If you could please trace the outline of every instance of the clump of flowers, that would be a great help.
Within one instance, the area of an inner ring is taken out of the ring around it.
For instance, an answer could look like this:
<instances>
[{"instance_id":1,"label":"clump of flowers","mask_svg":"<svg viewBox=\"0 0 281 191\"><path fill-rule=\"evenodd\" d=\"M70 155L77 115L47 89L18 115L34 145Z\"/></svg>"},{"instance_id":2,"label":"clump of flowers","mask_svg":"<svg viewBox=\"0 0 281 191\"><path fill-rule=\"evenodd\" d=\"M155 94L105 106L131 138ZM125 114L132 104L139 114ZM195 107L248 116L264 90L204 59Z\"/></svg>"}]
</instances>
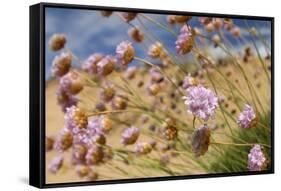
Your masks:
<instances>
[{"instance_id":1,"label":"clump of flowers","mask_svg":"<svg viewBox=\"0 0 281 191\"><path fill-rule=\"evenodd\" d=\"M125 145L129 145L134 144L137 140L140 134L140 130L136 127L132 127L125 129L122 134L121 137L121 143Z\"/></svg>"},{"instance_id":2,"label":"clump of flowers","mask_svg":"<svg viewBox=\"0 0 281 191\"><path fill-rule=\"evenodd\" d=\"M266 166L267 165L267 161L265 156L260 145L256 144L257 145L254 145L252 149L251 149L249 154L248 155L248 169L251 171L259 171L263 170Z\"/></svg>"},{"instance_id":3,"label":"clump of flowers","mask_svg":"<svg viewBox=\"0 0 281 191\"><path fill-rule=\"evenodd\" d=\"M57 51L63 48L64 48L65 45L67 40L66 41L66 36L63 34L55 34L51 36L49 40L49 48L53 51Z\"/></svg>"},{"instance_id":4,"label":"clump of flowers","mask_svg":"<svg viewBox=\"0 0 281 191\"><path fill-rule=\"evenodd\" d=\"M196 117L197 117L206 121L215 114L215 111L218 106L218 98L211 90L204 87L200 85L196 86L189 87L186 91L188 95L183 97L185 101L185 103L188 107L188 112L192 114Z\"/></svg>"},{"instance_id":5,"label":"clump of flowers","mask_svg":"<svg viewBox=\"0 0 281 191\"><path fill-rule=\"evenodd\" d=\"M188 25L184 25L181 29L180 31L180 35L179 35L175 44L176 44L176 50L178 54L183 55L190 52L193 47L194 41L194 36L193 29L189 26Z\"/></svg>"},{"instance_id":6,"label":"clump of flowers","mask_svg":"<svg viewBox=\"0 0 281 191\"><path fill-rule=\"evenodd\" d=\"M52 72L53 76L57 77L59 78L63 76L67 73L69 72L71 65L72 59L72 55L68 53L61 53L60 55L56 56L55 57L52 64Z\"/></svg>"},{"instance_id":7,"label":"clump of flowers","mask_svg":"<svg viewBox=\"0 0 281 191\"><path fill-rule=\"evenodd\" d=\"M208 150L208 149L210 142L210 130L208 126L207 125L203 125L195 129L191 136L191 142L192 150L197 157L205 154Z\"/></svg>"},{"instance_id":8,"label":"clump of flowers","mask_svg":"<svg viewBox=\"0 0 281 191\"><path fill-rule=\"evenodd\" d=\"M126 66L133 61L134 57L135 51L133 47L131 42L127 41L123 41L117 46L116 51L116 56L118 61L122 68Z\"/></svg>"},{"instance_id":9,"label":"clump of flowers","mask_svg":"<svg viewBox=\"0 0 281 191\"><path fill-rule=\"evenodd\" d=\"M258 120L258 119L254 110L250 105L246 104L244 109L239 115L237 119L237 122L240 127L245 128L249 128L253 127L257 124Z\"/></svg>"}]
</instances>

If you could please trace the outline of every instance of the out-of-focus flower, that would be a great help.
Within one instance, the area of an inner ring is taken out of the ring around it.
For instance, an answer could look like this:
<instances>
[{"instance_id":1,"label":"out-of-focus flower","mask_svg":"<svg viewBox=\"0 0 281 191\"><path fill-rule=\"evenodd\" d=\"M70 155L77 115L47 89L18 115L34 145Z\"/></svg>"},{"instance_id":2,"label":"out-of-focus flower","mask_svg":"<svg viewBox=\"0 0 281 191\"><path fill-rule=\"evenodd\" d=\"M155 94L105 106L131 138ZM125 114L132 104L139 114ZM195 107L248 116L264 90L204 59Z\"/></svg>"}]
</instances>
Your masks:
<instances>
[{"instance_id":1,"label":"out-of-focus flower","mask_svg":"<svg viewBox=\"0 0 281 191\"><path fill-rule=\"evenodd\" d=\"M200 23L204 25L206 25L212 22L212 18L210 17L200 17L199 20Z\"/></svg>"},{"instance_id":2,"label":"out-of-focus flower","mask_svg":"<svg viewBox=\"0 0 281 191\"><path fill-rule=\"evenodd\" d=\"M206 124L195 129L191 136L191 142L192 150L197 157L205 154L208 150L209 145L210 141L210 130Z\"/></svg>"},{"instance_id":3,"label":"out-of-focus flower","mask_svg":"<svg viewBox=\"0 0 281 191\"><path fill-rule=\"evenodd\" d=\"M134 144L137 140L140 134L140 132L138 128L134 127L131 127L126 129L122 132L121 139L121 143L125 145L127 145Z\"/></svg>"},{"instance_id":4,"label":"out-of-focus flower","mask_svg":"<svg viewBox=\"0 0 281 191\"><path fill-rule=\"evenodd\" d=\"M267 164L267 161L265 156L263 152L262 151L262 147L258 144L257 144L253 146L248 155L248 169L251 171L259 171L264 170Z\"/></svg>"},{"instance_id":5,"label":"out-of-focus flower","mask_svg":"<svg viewBox=\"0 0 281 191\"><path fill-rule=\"evenodd\" d=\"M122 12L121 15L125 22L129 22L133 20L133 18L134 20L137 15L137 13L131 12Z\"/></svg>"},{"instance_id":6,"label":"out-of-focus flower","mask_svg":"<svg viewBox=\"0 0 281 191\"><path fill-rule=\"evenodd\" d=\"M189 75L185 76L185 77L183 81L182 87L185 89L186 89L193 86L197 86L199 84L197 80L195 80L197 79L191 76L192 75Z\"/></svg>"},{"instance_id":7,"label":"out-of-focus flower","mask_svg":"<svg viewBox=\"0 0 281 191\"><path fill-rule=\"evenodd\" d=\"M233 36L234 37L239 37L241 32L239 27L234 27L233 29L232 27L231 33Z\"/></svg>"},{"instance_id":8,"label":"out-of-focus flower","mask_svg":"<svg viewBox=\"0 0 281 191\"><path fill-rule=\"evenodd\" d=\"M88 175L88 174L91 170L92 169L88 166L84 165L77 165L75 168L75 170L77 174L80 178L82 178Z\"/></svg>"},{"instance_id":9,"label":"out-of-focus flower","mask_svg":"<svg viewBox=\"0 0 281 191\"><path fill-rule=\"evenodd\" d=\"M175 16L176 15L168 15L167 18L167 22L172 25L174 25L176 23Z\"/></svg>"},{"instance_id":10,"label":"out-of-focus flower","mask_svg":"<svg viewBox=\"0 0 281 191\"><path fill-rule=\"evenodd\" d=\"M59 151L62 152L68 149L72 146L73 140L73 136L72 132L68 129L67 128L63 128L58 135L54 144L54 148Z\"/></svg>"},{"instance_id":11,"label":"out-of-focus flower","mask_svg":"<svg viewBox=\"0 0 281 191\"><path fill-rule=\"evenodd\" d=\"M105 116L98 116L100 117L91 118L88 123L88 128L92 133L92 135L99 134L108 134L111 130L113 125L111 120Z\"/></svg>"},{"instance_id":12,"label":"out-of-focus flower","mask_svg":"<svg viewBox=\"0 0 281 191\"><path fill-rule=\"evenodd\" d=\"M206 25L205 26L205 30L209 33L213 32L215 28L213 23L211 22Z\"/></svg>"},{"instance_id":13,"label":"out-of-focus flower","mask_svg":"<svg viewBox=\"0 0 281 191\"><path fill-rule=\"evenodd\" d=\"M161 52L162 52L163 48L163 45L159 42L157 42L151 45L150 46L148 51L148 55L153 58L157 58L159 57Z\"/></svg>"},{"instance_id":14,"label":"out-of-focus flower","mask_svg":"<svg viewBox=\"0 0 281 191\"><path fill-rule=\"evenodd\" d=\"M46 136L45 141L45 147L46 151L49 151L53 149L54 141L54 139L52 137L48 136Z\"/></svg>"},{"instance_id":15,"label":"out-of-focus flower","mask_svg":"<svg viewBox=\"0 0 281 191\"><path fill-rule=\"evenodd\" d=\"M67 110L64 119L65 117L65 123L66 127L70 130L73 130L74 128L83 129L81 128L86 128L88 123L88 117L86 111L84 109L74 106L71 107L66 109Z\"/></svg>"},{"instance_id":16,"label":"out-of-focus flower","mask_svg":"<svg viewBox=\"0 0 281 191\"><path fill-rule=\"evenodd\" d=\"M138 142L136 145L135 150L137 154L147 154L151 152L152 151L152 147L150 143L144 142Z\"/></svg>"},{"instance_id":17,"label":"out-of-focus flower","mask_svg":"<svg viewBox=\"0 0 281 191\"><path fill-rule=\"evenodd\" d=\"M106 76L113 72L114 68L115 70L116 59L113 57L109 55L106 56L97 63L97 68L98 74L102 76Z\"/></svg>"},{"instance_id":18,"label":"out-of-focus flower","mask_svg":"<svg viewBox=\"0 0 281 191\"><path fill-rule=\"evenodd\" d=\"M48 167L49 172L53 173L53 174L57 173L58 170L62 167L63 163L63 155L59 155L59 156L54 157L49 164Z\"/></svg>"},{"instance_id":19,"label":"out-of-focus flower","mask_svg":"<svg viewBox=\"0 0 281 191\"><path fill-rule=\"evenodd\" d=\"M113 12L111 11L100 11L101 15L104 17L110 17L111 16Z\"/></svg>"},{"instance_id":20,"label":"out-of-focus flower","mask_svg":"<svg viewBox=\"0 0 281 191\"><path fill-rule=\"evenodd\" d=\"M223 22L221 18L214 18L213 20L213 24L216 29L220 29L223 25Z\"/></svg>"},{"instance_id":21,"label":"out-of-focus flower","mask_svg":"<svg viewBox=\"0 0 281 191\"><path fill-rule=\"evenodd\" d=\"M175 120L171 118L167 118L166 120L165 118L165 121L163 125L163 131L164 129L163 133L166 139L168 140L172 140L176 139L178 135L178 131L176 127L176 122Z\"/></svg>"},{"instance_id":22,"label":"out-of-focus flower","mask_svg":"<svg viewBox=\"0 0 281 191\"><path fill-rule=\"evenodd\" d=\"M93 145L94 144L105 145L106 141L106 137L103 135L105 134L97 133L92 137L91 141Z\"/></svg>"},{"instance_id":23,"label":"out-of-focus flower","mask_svg":"<svg viewBox=\"0 0 281 191\"><path fill-rule=\"evenodd\" d=\"M82 65L82 69L88 73L92 75L95 74L97 74L98 70L97 72L97 64L103 57L104 56L100 53L95 53L91 55L87 58L87 59Z\"/></svg>"},{"instance_id":24,"label":"out-of-focus flower","mask_svg":"<svg viewBox=\"0 0 281 191\"><path fill-rule=\"evenodd\" d=\"M117 109L122 110L127 108L127 100L122 96L116 96L112 99L111 104L113 109Z\"/></svg>"},{"instance_id":25,"label":"out-of-focus flower","mask_svg":"<svg viewBox=\"0 0 281 191\"><path fill-rule=\"evenodd\" d=\"M115 89L113 84L107 84L106 86L101 88L100 93L100 97L102 101L107 102L111 101L115 94Z\"/></svg>"},{"instance_id":26,"label":"out-of-focus flower","mask_svg":"<svg viewBox=\"0 0 281 191\"><path fill-rule=\"evenodd\" d=\"M65 44L67 40L66 41L66 36L63 34L54 34L50 37L49 42L49 48L53 51L57 51L63 48L64 48Z\"/></svg>"},{"instance_id":27,"label":"out-of-focus flower","mask_svg":"<svg viewBox=\"0 0 281 191\"><path fill-rule=\"evenodd\" d=\"M71 159L73 164L84 164L85 162L85 157L87 153L87 149L85 145L79 144L74 144L72 148L72 150Z\"/></svg>"},{"instance_id":28,"label":"out-of-focus flower","mask_svg":"<svg viewBox=\"0 0 281 191\"><path fill-rule=\"evenodd\" d=\"M105 116L101 116L100 119L100 129L103 133L107 134L108 133L112 130L113 124L112 122L109 118Z\"/></svg>"},{"instance_id":29,"label":"out-of-focus flower","mask_svg":"<svg viewBox=\"0 0 281 191\"><path fill-rule=\"evenodd\" d=\"M251 47L246 47L244 50L244 52L245 56L249 57L253 54L252 53Z\"/></svg>"},{"instance_id":30,"label":"out-of-focus flower","mask_svg":"<svg viewBox=\"0 0 281 191\"><path fill-rule=\"evenodd\" d=\"M98 111L105 111L106 110L106 106L105 103L101 102L100 102L96 104L95 107Z\"/></svg>"},{"instance_id":31,"label":"out-of-focus flower","mask_svg":"<svg viewBox=\"0 0 281 191\"><path fill-rule=\"evenodd\" d=\"M144 39L144 33L141 31L140 30L138 27L133 27L128 30L128 35L135 41L139 43L143 41Z\"/></svg>"},{"instance_id":32,"label":"out-of-focus flower","mask_svg":"<svg viewBox=\"0 0 281 191\"><path fill-rule=\"evenodd\" d=\"M97 173L92 170L88 173L87 178L87 180L92 181L97 180L99 176L98 177L98 173Z\"/></svg>"},{"instance_id":33,"label":"out-of-focus flower","mask_svg":"<svg viewBox=\"0 0 281 191\"><path fill-rule=\"evenodd\" d=\"M90 165L94 165L100 163L103 159L104 153L102 147L96 146L97 145L92 145L89 149L85 157L86 161L87 164Z\"/></svg>"},{"instance_id":34,"label":"out-of-focus flower","mask_svg":"<svg viewBox=\"0 0 281 191\"><path fill-rule=\"evenodd\" d=\"M161 88L159 84L155 83L149 83L147 87L148 94L154 96L156 96L161 90Z\"/></svg>"},{"instance_id":35,"label":"out-of-focus flower","mask_svg":"<svg viewBox=\"0 0 281 191\"><path fill-rule=\"evenodd\" d=\"M258 120L258 119L254 110L250 105L246 104L244 109L239 115L237 119L237 122L240 127L244 128L248 128L253 127L257 124Z\"/></svg>"},{"instance_id":36,"label":"out-of-focus flower","mask_svg":"<svg viewBox=\"0 0 281 191\"><path fill-rule=\"evenodd\" d=\"M149 75L151 79L152 82L156 82L156 83L160 82L163 78L163 75L159 72L160 71L154 68L151 68L149 71Z\"/></svg>"},{"instance_id":37,"label":"out-of-focus flower","mask_svg":"<svg viewBox=\"0 0 281 191\"><path fill-rule=\"evenodd\" d=\"M222 21L224 22L224 27L227 31L231 31L233 27L233 23L232 19L226 18Z\"/></svg>"},{"instance_id":38,"label":"out-of-focus flower","mask_svg":"<svg viewBox=\"0 0 281 191\"><path fill-rule=\"evenodd\" d=\"M190 52L193 46L194 42L194 34L193 29L189 26L187 25L185 25L181 28L180 33L180 34L177 39L175 45L176 43L176 49L177 53L183 55Z\"/></svg>"},{"instance_id":39,"label":"out-of-focus flower","mask_svg":"<svg viewBox=\"0 0 281 191\"><path fill-rule=\"evenodd\" d=\"M73 95L70 94L66 92L60 87L59 87L56 93L57 97L57 102L63 112L66 112L66 108L68 108L72 106L77 106L78 102L78 98L77 98Z\"/></svg>"},{"instance_id":40,"label":"out-of-focus flower","mask_svg":"<svg viewBox=\"0 0 281 191\"><path fill-rule=\"evenodd\" d=\"M77 72L73 71L70 71L60 79L60 89L61 87L63 91L74 95L79 93L79 92L83 90L83 87L82 80Z\"/></svg>"},{"instance_id":41,"label":"out-of-focus flower","mask_svg":"<svg viewBox=\"0 0 281 191\"><path fill-rule=\"evenodd\" d=\"M188 107L188 112L192 114L196 117L200 118L206 121L215 114L215 110L218 106L218 97L210 90L200 85L196 86L189 87L186 91L187 91L187 96L182 97L185 101L185 103Z\"/></svg>"},{"instance_id":42,"label":"out-of-focus flower","mask_svg":"<svg viewBox=\"0 0 281 191\"><path fill-rule=\"evenodd\" d=\"M160 158L160 161L162 165L167 165L170 161L170 155L168 154L162 154Z\"/></svg>"},{"instance_id":43,"label":"out-of-focus flower","mask_svg":"<svg viewBox=\"0 0 281 191\"><path fill-rule=\"evenodd\" d=\"M194 34L196 36L203 34L202 33L200 29L196 27L193 28Z\"/></svg>"},{"instance_id":44,"label":"out-of-focus flower","mask_svg":"<svg viewBox=\"0 0 281 191\"><path fill-rule=\"evenodd\" d=\"M167 18L168 22L171 24L177 23L179 24L183 24L189 21L192 17L193 16L179 15L169 15Z\"/></svg>"},{"instance_id":45,"label":"out-of-focus flower","mask_svg":"<svg viewBox=\"0 0 281 191\"><path fill-rule=\"evenodd\" d=\"M212 40L214 44L215 48L216 47L220 44L221 40L219 36L216 34L212 37Z\"/></svg>"},{"instance_id":46,"label":"out-of-focus flower","mask_svg":"<svg viewBox=\"0 0 281 191\"><path fill-rule=\"evenodd\" d=\"M124 76L125 78L129 79L133 79L135 76L138 70L137 68L138 67L132 66L127 68L125 73Z\"/></svg>"},{"instance_id":47,"label":"out-of-focus flower","mask_svg":"<svg viewBox=\"0 0 281 191\"><path fill-rule=\"evenodd\" d=\"M59 55L55 56L55 57L52 63L52 67L51 69L53 76L59 78L63 76L67 73L69 72L71 65L72 59L72 55L68 53L62 53Z\"/></svg>"},{"instance_id":48,"label":"out-of-focus flower","mask_svg":"<svg viewBox=\"0 0 281 191\"><path fill-rule=\"evenodd\" d=\"M127 65L133 61L134 57L135 51L133 47L131 42L127 41L123 41L117 46L116 51L116 57L119 63L122 67L126 67Z\"/></svg>"}]
</instances>

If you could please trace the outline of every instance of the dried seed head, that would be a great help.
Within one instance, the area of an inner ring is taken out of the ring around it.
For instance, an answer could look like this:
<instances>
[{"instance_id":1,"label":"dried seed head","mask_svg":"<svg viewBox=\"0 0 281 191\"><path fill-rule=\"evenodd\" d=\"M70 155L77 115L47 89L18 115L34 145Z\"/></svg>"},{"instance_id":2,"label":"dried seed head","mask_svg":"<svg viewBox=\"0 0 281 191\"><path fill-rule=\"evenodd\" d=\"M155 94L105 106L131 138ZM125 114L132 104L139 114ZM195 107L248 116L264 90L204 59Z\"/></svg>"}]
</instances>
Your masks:
<instances>
[{"instance_id":1,"label":"dried seed head","mask_svg":"<svg viewBox=\"0 0 281 191\"><path fill-rule=\"evenodd\" d=\"M100 11L101 15L104 17L110 17L111 16L113 12L111 11Z\"/></svg>"},{"instance_id":2,"label":"dried seed head","mask_svg":"<svg viewBox=\"0 0 281 191\"><path fill-rule=\"evenodd\" d=\"M128 34L134 41L139 43L143 41L144 39L144 33L140 31L138 27L133 27L128 30Z\"/></svg>"},{"instance_id":3,"label":"dried seed head","mask_svg":"<svg viewBox=\"0 0 281 191\"><path fill-rule=\"evenodd\" d=\"M231 32L234 38L235 37L239 37L241 32L240 33L240 28L238 27L234 27L231 31Z\"/></svg>"},{"instance_id":4,"label":"dried seed head","mask_svg":"<svg viewBox=\"0 0 281 191\"><path fill-rule=\"evenodd\" d=\"M72 148L72 150L71 159L73 164L84 164L85 162L85 157L87 153L87 149L84 145L78 144L74 144Z\"/></svg>"},{"instance_id":5,"label":"dried seed head","mask_svg":"<svg viewBox=\"0 0 281 191\"><path fill-rule=\"evenodd\" d=\"M107 102L111 101L114 96L116 91L115 90L114 86L112 84L108 84L100 90L100 96L101 100L105 101L103 102Z\"/></svg>"},{"instance_id":6,"label":"dried seed head","mask_svg":"<svg viewBox=\"0 0 281 191\"><path fill-rule=\"evenodd\" d=\"M91 170L92 169L88 166L84 165L77 165L75 168L75 170L77 174L80 178L82 178L88 175Z\"/></svg>"},{"instance_id":7,"label":"dried seed head","mask_svg":"<svg viewBox=\"0 0 281 191\"><path fill-rule=\"evenodd\" d=\"M113 109L117 109L122 110L127 108L127 100L123 97L119 96L115 96L112 100L112 107Z\"/></svg>"},{"instance_id":8,"label":"dried seed head","mask_svg":"<svg viewBox=\"0 0 281 191\"><path fill-rule=\"evenodd\" d=\"M109 55L106 56L97 63L97 68L98 74L102 76L106 76L110 74L114 71L115 67L116 59L113 57Z\"/></svg>"},{"instance_id":9,"label":"dried seed head","mask_svg":"<svg viewBox=\"0 0 281 191\"><path fill-rule=\"evenodd\" d=\"M63 48L64 48L66 41L66 36L63 34L54 34L50 37L49 42L49 48L53 51L57 51Z\"/></svg>"},{"instance_id":10,"label":"dried seed head","mask_svg":"<svg viewBox=\"0 0 281 191\"><path fill-rule=\"evenodd\" d=\"M159 84L155 83L151 84L150 83L147 87L147 90L149 94L149 95L156 96L161 90L161 88Z\"/></svg>"},{"instance_id":11,"label":"dried seed head","mask_svg":"<svg viewBox=\"0 0 281 191\"><path fill-rule=\"evenodd\" d=\"M133 20L133 18L134 20L137 15L137 13L129 12L122 12L121 15L125 22L129 22Z\"/></svg>"},{"instance_id":12,"label":"dried seed head","mask_svg":"<svg viewBox=\"0 0 281 191\"><path fill-rule=\"evenodd\" d=\"M179 24L182 24L187 22L193 17L191 16L179 15L175 15L174 18L175 22Z\"/></svg>"},{"instance_id":13,"label":"dried seed head","mask_svg":"<svg viewBox=\"0 0 281 191\"><path fill-rule=\"evenodd\" d=\"M83 90L83 85L82 80L79 75L76 71L70 71L60 79L60 86L62 89L64 91L74 95L77 94Z\"/></svg>"},{"instance_id":14,"label":"dried seed head","mask_svg":"<svg viewBox=\"0 0 281 191\"><path fill-rule=\"evenodd\" d=\"M67 128L63 128L58 135L54 144L54 148L60 152L66 151L68 149L72 146L73 140L73 136L72 132L68 129Z\"/></svg>"},{"instance_id":15,"label":"dried seed head","mask_svg":"<svg viewBox=\"0 0 281 191\"><path fill-rule=\"evenodd\" d=\"M220 18L214 18L213 20L213 24L216 29L220 29L221 28L223 24L223 20Z\"/></svg>"},{"instance_id":16,"label":"dried seed head","mask_svg":"<svg viewBox=\"0 0 281 191\"><path fill-rule=\"evenodd\" d=\"M163 48L163 45L159 42L157 42L153 44L149 47L148 54L149 56L153 58L157 58L159 57L161 52L162 52Z\"/></svg>"},{"instance_id":17,"label":"dried seed head","mask_svg":"<svg viewBox=\"0 0 281 191\"><path fill-rule=\"evenodd\" d=\"M140 134L140 132L138 128L134 127L130 127L130 128L125 129L122 134L121 137L121 143L125 145L127 145L134 144L138 138Z\"/></svg>"},{"instance_id":18,"label":"dried seed head","mask_svg":"<svg viewBox=\"0 0 281 191\"><path fill-rule=\"evenodd\" d=\"M215 29L214 25L211 21L211 23L209 23L206 25L205 26L205 30L209 33L213 32Z\"/></svg>"},{"instance_id":19,"label":"dried seed head","mask_svg":"<svg viewBox=\"0 0 281 191\"><path fill-rule=\"evenodd\" d=\"M53 76L59 78L63 76L67 73L69 72L71 65L72 59L72 55L68 53L62 53L59 55L55 56L55 57L52 63L52 67L51 69Z\"/></svg>"},{"instance_id":20,"label":"dried seed head","mask_svg":"<svg viewBox=\"0 0 281 191\"><path fill-rule=\"evenodd\" d=\"M212 40L216 48L219 44L220 44L221 40L219 36L216 34L212 37Z\"/></svg>"},{"instance_id":21,"label":"dried seed head","mask_svg":"<svg viewBox=\"0 0 281 191\"><path fill-rule=\"evenodd\" d=\"M118 61L121 66L121 67L125 67L134 60L135 51L133 47L131 42L127 41L123 41L117 46L116 51L116 57Z\"/></svg>"},{"instance_id":22,"label":"dried seed head","mask_svg":"<svg viewBox=\"0 0 281 191\"><path fill-rule=\"evenodd\" d=\"M109 133L112 129L113 125L112 121L108 118L104 116L102 116L100 123L100 127L102 132L107 133Z\"/></svg>"},{"instance_id":23,"label":"dried seed head","mask_svg":"<svg viewBox=\"0 0 281 191\"><path fill-rule=\"evenodd\" d=\"M89 165L95 165L99 163L103 160L104 154L102 147L96 146L97 145L92 145L91 149L90 147L85 157L86 159L86 163Z\"/></svg>"},{"instance_id":24,"label":"dried seed head","mask_svg":"<svg viewBox=\"0 0 281 191\"><path fill-rule=\"evenodd\" d=\"M191 142L192 150L197 157L205 154L208 150L208 149L210 142L210 130L207 125L203 125L195 129L191 136Z\"/></svg>"},{"instance_id":25,"label":"dried seed head","mask_svg":"<svg viewBox=\"0 0 281 191\"><path fill-rule=\"evenodd\" d=\"M45 143L45 147L46 151L49 151L53 149L54 141L54 139L52 137L46 136Z\"/></svg>"},{"instance_id":26,"label":"dried seed head","mask_svg":"<svg viewBox=\"0 0 281 191\"><path fill-rule=\"evenodd\" d=\"M151 152L152 151L152 147L150 143L144 142L138 142L136 145L135 150L137 154L147 154Z\"/></svg>"},{"instance_id":27,"label":"dried seed head","mask_svg":"<svg viewBox=\"0 0 281 191\"><path fill-rule=\"evenodd\" d=\"M67 128L71 130L74 128L83 129L81 128L86 128L88 124L88 118L87 113L84 109L74 106L73 106L69 108L68 107L65 116L65 123Z\"/></svg>"}]
</instances>

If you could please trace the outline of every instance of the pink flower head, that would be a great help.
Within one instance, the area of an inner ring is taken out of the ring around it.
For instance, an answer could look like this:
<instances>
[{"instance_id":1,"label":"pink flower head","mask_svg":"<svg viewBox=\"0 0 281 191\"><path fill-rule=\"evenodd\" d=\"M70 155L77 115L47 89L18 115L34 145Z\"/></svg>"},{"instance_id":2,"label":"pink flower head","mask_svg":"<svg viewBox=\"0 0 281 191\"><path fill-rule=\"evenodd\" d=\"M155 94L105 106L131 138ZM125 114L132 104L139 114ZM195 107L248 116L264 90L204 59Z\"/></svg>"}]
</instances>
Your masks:
<instances>
[{"instance_id":1,"label":"pink flower head","mask_svg":"<svg viewBox=\"0 0 281 191\"><path fill-rule=\"evenodd\" d=\"M71 107L66 109L66 113L64 117L65 119L65 125L69 130L73 131L74 128L81 129L86 128L88 123L88 118L87 114L84 109L76 107L77 106L73 106Z\"/></svg>"},{"instance_id":2,"label":"pink flower head","mask_svg":"<svg viewBox=\"0 0 281 191\"><path fill-rule=\"evenodd\" d=\"M57 151L62 152L68 149L72 146L73 140L73 136L72 132L68 129L67 128L63 128L58 135L54 144L54 147Z\"/></svg>"},{"instance_id":3,"label":"pink flower head","mask_svg":"<svg viewBox=\"0 0 281 191\"><path fill-rule=\"evenodd\" d=\"M126 66L133 61L134 57L135 51L133 47L131 42L127 41L123 41L117 46L116 51L116 57L119 63L122 67Z\"/></svg>"},{"instance_id":4,"label":"pink flower head","mask_svg":"<svg viewBox=\"0 0 281 191\"><path fill-rule=\"evenodd\" d=\"M218 97L210 90L200 85L198 86L194 86L190 87L186 90L187 92L187 96L182 97L185 101L185 103L188 107L188 112L192 114L196 117L200 118L206 121L215 114L215 110L218 106Z\"/></svg>"},{"instance_id":5,"label":"pink flower head","mask_svg":"<svg viewBox=\"0 0 281 191\"><path fill-rule=\"evenodd\" d=\"M140 133L139 129L135 127L132 127L125 129L122 134L121 137L121 143L125 145L127 145L134 144L138 138Z\"/></svg>"},{"instance_id":6,"label":"pink flower head","mask_svg":"<svg viewBox=\"0 0 281 191\"><path fill-rule=\"evenodd\" d=\"M256 144L250 151L250 153L248 155L248 169L251 171L259 171L263 170L266 166L266 162L267 162L264 154L260 145Z\"/></svg>"},{"instance_id":7,"label":"pink flower head","mask_svg":"<svg viewBox=\"0 0 281 191\"><path fill-rule=\"evenodd\" d=\"M93 54L87 58L87 60L83 63L82 68L83 70L92 75L95 74L97 74L97 64L103 57L103 55L99 53L95 53Z\"/></svg>"},{"instance_id":8,"label":"pink flower head","mask_svg":"<svg viewBox=\"0 0 281 191\"><path fill-rule=\"evenodd\" d=\"M239 115L237 120L237 124L238 123L240 127L244 128L248 128L252 127L256 124L257 118L253 108L249 105L247 103L244 109Z\"/></svg>"},{"instance_id":9,"label":"pink flower head","mask_svg":"<svg viewBox=\"0 0 281 191\"><path fill-rule=\"evenodd\" d=\"M182 87L185 89L189 88L190 87L198 85L198 83L196 79L190 75L186 75L188 76L184 76L186 77L184 78Z\"/></svg>"},{"instance_id":10,"label":"pink flower head","mask_svg":"<svg viewBox=\"0 0 281 191\"><path fill-rule=\"evenodd\" d=\"M190 26L186 25L184 25L181 29L180 34L177 39L176 43L176 50L178 54L183 55L190 52L193 46L194 42L194 37L193 30Z\"/></svg>"}]
</instances>

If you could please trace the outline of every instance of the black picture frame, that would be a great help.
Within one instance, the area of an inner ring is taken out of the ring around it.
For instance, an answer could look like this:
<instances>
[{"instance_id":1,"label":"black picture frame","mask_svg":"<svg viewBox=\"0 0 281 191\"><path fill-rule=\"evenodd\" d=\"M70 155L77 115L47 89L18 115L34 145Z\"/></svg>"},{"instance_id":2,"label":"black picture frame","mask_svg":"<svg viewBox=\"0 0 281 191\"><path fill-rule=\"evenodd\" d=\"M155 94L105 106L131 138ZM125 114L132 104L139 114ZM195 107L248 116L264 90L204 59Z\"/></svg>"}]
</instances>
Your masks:
<instances>
[{"instance_id":1,"label":"black picture frame","mask_svg":"<svg viewBox=\"0 0 281 191\"><path fill-rule=\"evenodd\" d=\"M155 181L161 181L185 179L202 178L221 177L238 176L251 175L270 174L274 173L274 109L274 17L255 16L209 13L186 12L180 11L158 10L131 8L109 7L86 5L63 4L51 3L40 3L35 5L30 6L30 83L30 101L30 114L29 144L29 184L39 188L48 188L72 186L82 186L89 185L112 184L140 182ZM271 107L271 120L272 124L271 139L271 155L272 153L271 169L266 171L254 172L224 173L210 174L162 177L129 179L95 181L48 184L45 183L45 98L45 19L45 8L49 7L74 9L91 10L126 11L148 13L182 15L216 17L258 20L265 20L271 22L271 46L272 50L271 55Z\"/></svg>"}]
</instances>

